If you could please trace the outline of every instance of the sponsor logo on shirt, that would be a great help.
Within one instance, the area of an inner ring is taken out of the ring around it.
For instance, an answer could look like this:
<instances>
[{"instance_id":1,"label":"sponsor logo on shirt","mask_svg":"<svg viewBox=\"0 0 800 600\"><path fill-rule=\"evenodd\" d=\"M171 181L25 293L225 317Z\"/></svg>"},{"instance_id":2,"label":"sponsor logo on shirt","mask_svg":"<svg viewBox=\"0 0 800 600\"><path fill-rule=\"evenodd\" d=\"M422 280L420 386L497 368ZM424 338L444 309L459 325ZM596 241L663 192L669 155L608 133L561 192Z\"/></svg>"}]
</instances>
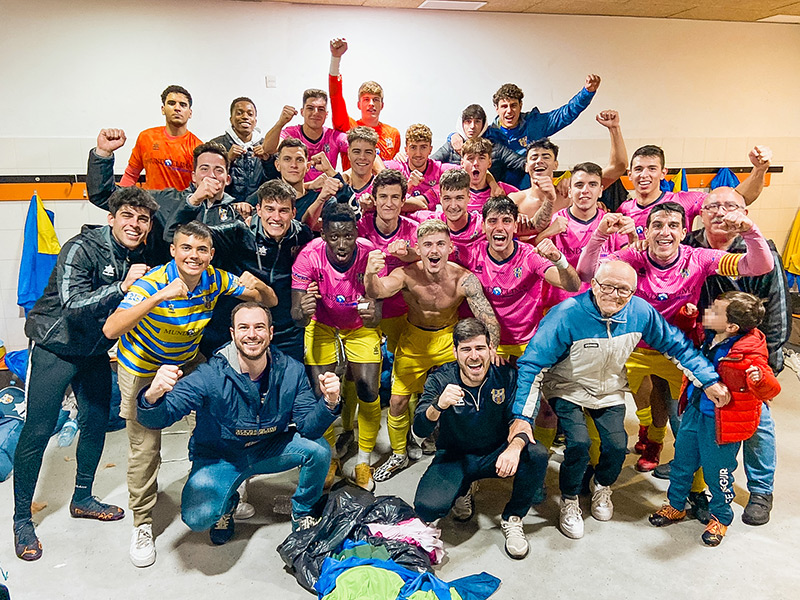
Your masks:
<instances>
[{"instance_id":1,"label":"sponsor logo on shirt","mask_svg":"<svg viewBox=\"0 0 800 600\"><path fill-rule=\"evenodd\" d=\"M493 287L491 291L493 295L497 296L501 295L502 291L503 290L499 287Z\"/></svg>"},{"instance_id":2,"label":"sponsor logo on shirt","mask_svg":"<svg viewBox=\"0 0 800 600\"><path fill-rule=\"evenodd\" d=\"M338 295L334 298L336 302L341 304L346 302L346 299L344 295Z\"/></svg>"},{"instance_id":3,"label":"sponsor logo on shirt","mask_svg":"<svg viewBox=\"0 0 800 600\"><path fill-rule=\"evenodd\" d=\"M254 429L236 429L235 432L236 436L246 437L262 435L273 433L277 430L277 426L272 426L268 427Z\"/></svg>"},{"instance_id":4,"label":"sponsor logo on shirt","mask_svg":"<svg viewBox=\"0 0 800 600\"><path fill-rule=\"evenodd\" d=\"M164 164L167 166L172 166L172 160L168 158L164 160Z\"/></svg>"},{"instance_id":5,"label":"sponsor logo on shirt","mask_svg":"<svg viewBox=\"0 0 800 600\"><path fill-rule=\"evenodd\" d=\"M493 402L499 405L504 403L505 399L505 388L501 388L497 389L491 389L491 398Z\"/></svg>"},{"instance_id":6,"label":"sponsor logo on shirt","mask_svg":"<svg viewBox=\"0 0 800 600\"><path fill-rule=\"evenodd\" d=\"M197 334L197 330L193 329L189 329L185 331L178 329L170 328L166 327L158 329L159 333L163 333L169 335L189 337L193 337Z\"/></svg>"},{"instance_id":7,"label":"sponsor logo on shirt","mask_svg":"<svg viewBox=\"0 0 800 600\"><path fill-rule=\"evenodd\" d=\"M656 298L660 301L666 301L669 297L670 296L666 293L662 293L664 292L657 294Z\"/></svg>"}]
</instances>

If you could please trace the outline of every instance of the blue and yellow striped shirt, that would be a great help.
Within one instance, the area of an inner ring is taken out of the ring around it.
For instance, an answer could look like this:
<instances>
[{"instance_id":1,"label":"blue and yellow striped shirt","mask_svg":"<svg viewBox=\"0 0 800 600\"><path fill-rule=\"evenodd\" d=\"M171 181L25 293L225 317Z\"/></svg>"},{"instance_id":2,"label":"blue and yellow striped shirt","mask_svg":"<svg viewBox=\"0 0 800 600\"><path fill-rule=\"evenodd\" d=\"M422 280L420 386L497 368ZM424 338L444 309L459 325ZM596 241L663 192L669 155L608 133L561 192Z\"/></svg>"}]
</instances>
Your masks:
<instances>
[{"instance_id":1,"label":"blue and yellow striped shirt","mask_svg":"<svg viewBox=\"0 0 800 600\"><path fill-rule=\"evenodd\" d=\"M196 356L203 331L210 319L214 307L220 295L241 296L245 288L241 285L237 276L209 265L195 289L189 292L188 298L175 298L157 305L130 331L119 338L118 363L136 375L153 375L162 364L183 365ZM179 276L175 260L167 264L152 269L130 287L119 308L131 308L162 289Z\"/></svg>"}]
</instances>

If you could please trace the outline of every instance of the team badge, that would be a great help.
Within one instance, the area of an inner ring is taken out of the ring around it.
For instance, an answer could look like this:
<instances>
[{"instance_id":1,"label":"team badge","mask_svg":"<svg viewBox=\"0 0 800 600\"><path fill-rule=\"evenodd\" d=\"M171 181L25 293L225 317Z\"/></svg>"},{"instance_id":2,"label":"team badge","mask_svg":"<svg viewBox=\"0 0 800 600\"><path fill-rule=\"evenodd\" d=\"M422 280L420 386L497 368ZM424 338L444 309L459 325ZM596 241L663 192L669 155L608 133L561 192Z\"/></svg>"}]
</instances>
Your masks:
<instances>
[{"instance_id":1,"label":"team badge","mask_svg":"<svg viewBox=\"0 0 800 600\"><path fill-rule=\"evenodd\" d=\"M525 148L528 144L528 140L527 136L524 136L518 140L519 143L521 147Z\"/></svg>"},{"instance_id":2,"label":"team badge","mask_svg":"<svg viewBox=\"0 0 800 600\"><path fill-rule=\"evenodd\" d=\"M158 142L154 142L152 149L155 150L159 150L160 148L159 144Z\"/></svg>"},{"instance_id":3,"label":"team badge","mask_svg":"<svg viewBox=\"0 0 800 600\"><path fill-rule=\"evenodd\" d=\"M689 277L689 273L688 269L685 268L680 271L681 276L685 279L686 279Z\"/></svg>"},{"instance_id":4,"label":"team badge","mask_svg":"<svg viewBox=\"0 0 800 600\"><path fill-rule=\"evenodd\" d=\"M323 147L324 151L326 154L330 152L330 145L327 143L325 143Z\"/></svg>"},{"instance_id":5,"label":"team badge","mask_svg":"<svg viewBox=\"0 0 800 600\"><path fill-rule=\"evenodd\" d=\"M497 389L491 389L491 398L493 402L499 405L504 403L505 399L505 388L501 388Z\"/></svg>"},{"instance_id":6,"label":"team badge","mask_svg":"<svg viewBox=\"0 0 800 600\"><path fill-rule=\"evenodd\" d=\"M266 247L266 246L259 245L257 248L257 254L260 256L266 256L268 251Z\"/></svg>"},{"instance_id":7,"label":"team badge","mask_svg":"<svg viewBox=\"0 0 800 600\"><path fill-rule=\"evenodd\" d=\"M394 147L393 140L390 138L385 138L385 140L384 140L387 147L388 148L390 149Z\"/></svg>"},{"instance_id":8,"label":"team badge","mask_svg":"<svg viewBox=\"0 0 800 600\"><path fill-rule=\"evenodd\" d=\"M522 268L520 267L516 267L513 272L515 277L519 279L521 276L522 272Z\"/></svg>"},{"instance_id":9,"label":"team badge","mask_svg":"<svg viewBox=\"0 0 800 600\"><path fill-rule=\"evenodd\" d=\"M364 273L358 273L357 275L357 279L359 283L363 283L364 279Z\"/></svg>"},{"instance_id":10,"label":"team badge","mask_svg":"<svg viewBox=\"0 0 800 600\"><path fill-rule=\"evenodd\" d=\"M3 404L10 404L14 401L14 397L11 393L7 393L1 396L0 397L0 403Z\"/></svg>"},{"instance_id":11,"label":"team badge","mask_svg":"<svg viewBox=\"0 0 800 600\"><path fill-rule=\"evenodd\" d=\"M210 310L212 307L212 300L210 296L206 296L205 298L204 296L204 306L206 310Z\"/></svg>"},{"instance_id":12,"label":"team badge","mask_svg":"<svg viewBox=\"0 0 800 600\"><path fill-rule=\"evenodd\" d=\"M217 210L219 210L219 218L221 222L226 222L229 218L228 211L221 207Z\"/></svg>"},{"instance_id":13,"label":"team badge","mask_svg":"<svg viewBox=\"0 0 800 600\"><path fill-rule=\"evenodd\" d=\"M109 264L105 266L103 270L102 275L108 277L113 277L115 274L115 270L113 266Z\"/></svg>"}]
</instances>

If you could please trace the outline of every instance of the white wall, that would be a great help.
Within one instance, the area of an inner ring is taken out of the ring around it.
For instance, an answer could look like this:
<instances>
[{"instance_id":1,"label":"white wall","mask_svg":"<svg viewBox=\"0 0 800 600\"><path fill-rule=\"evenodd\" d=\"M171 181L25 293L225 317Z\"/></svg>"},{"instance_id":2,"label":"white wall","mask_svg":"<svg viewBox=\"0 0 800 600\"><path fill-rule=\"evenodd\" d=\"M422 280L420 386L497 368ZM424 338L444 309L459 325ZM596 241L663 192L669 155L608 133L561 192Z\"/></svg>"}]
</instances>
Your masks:
<instances>
[{"instance_id":1,"label":"white wall","mask_svg":"<svg viewBox=\"0 0 800 600\"><path fill-rule=\"evenodd\" d=\"M232 97L249 94L260 108L260 126L268 129L284 103L297 105L305 87L326 87L329 38L345 35L351 46L342 63L346 98L354 111L356 87L365 79L377 79L385 88L386 106L382 119L402 130L415 121L429 124L438 143L448 134L465 104L478 102L491 112L491 94L501 84L513 80L526 91L525 106L546 110L561 105L580 88L587 72L601 73L604 81L592 106L570 127L554 137L562 146L562 167L587 159L604 162L608 152L605 131L592 118L603 107L620 110L629 152L645 142L663 144L670 166L746 166L746 152L755 142L769 142L786 173L777 175L752 212L765 232L782 245L798 204L797 186L800 182L800 79L800 27L791 25L731 23L646 19L439 12L201 0L77 1L36 0L12 2L5 0L0 21L0 174L84 173L86 153L100 127L124 127L132 143L139 130L161 123L158 94L167 84L178 83L190 89L195 99L191 129L204 140L222 133ZM0 223L0 335L12 349L25 344L14 299L25 204L3 201ZM73 202L48 202L47 207L55 210L61 242L76 232L81 221L102 219L102 213ZM276 75L278 88L265 89L264 74ZM128 150L118 152L117 172L124 168Z\"/></svg>"}]
</instances>

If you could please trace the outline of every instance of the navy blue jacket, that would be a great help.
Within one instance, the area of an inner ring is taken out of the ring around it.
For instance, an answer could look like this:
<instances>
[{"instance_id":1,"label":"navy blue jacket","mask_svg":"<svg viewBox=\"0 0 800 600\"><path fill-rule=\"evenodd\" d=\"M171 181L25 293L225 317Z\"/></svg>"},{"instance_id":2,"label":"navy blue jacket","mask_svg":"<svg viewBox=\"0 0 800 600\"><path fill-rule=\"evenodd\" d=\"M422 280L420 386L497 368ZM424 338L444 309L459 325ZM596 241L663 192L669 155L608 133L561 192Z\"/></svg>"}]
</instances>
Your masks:
<instances>
[{"instance_id":1,"label":"navy blue jacket","mask_svg":"<svg viewBox=\"0 0 800 600\"><path fill-rule=\"evenodd\" d=\"M196 426L189 444L189 459L222 459L232 462L238 461L244 453L259 446L253 442L265 440L275 434L289 431L292 423L301 435L310 439L319 439L335 419L338 411L330 411L322 399L318 399L312 391L303 365L274 347L270 348L269 382L267 391L262 394L258 382L253 382L249 375L241 372L236 348L232 342L218 350L208 363L199 366L194 372L179 380L174 388L151 406L144 398L145 389L139 394L137 415L140 424L153 429L162 429L196 410Z\"/></svg>"}]
</instances>

